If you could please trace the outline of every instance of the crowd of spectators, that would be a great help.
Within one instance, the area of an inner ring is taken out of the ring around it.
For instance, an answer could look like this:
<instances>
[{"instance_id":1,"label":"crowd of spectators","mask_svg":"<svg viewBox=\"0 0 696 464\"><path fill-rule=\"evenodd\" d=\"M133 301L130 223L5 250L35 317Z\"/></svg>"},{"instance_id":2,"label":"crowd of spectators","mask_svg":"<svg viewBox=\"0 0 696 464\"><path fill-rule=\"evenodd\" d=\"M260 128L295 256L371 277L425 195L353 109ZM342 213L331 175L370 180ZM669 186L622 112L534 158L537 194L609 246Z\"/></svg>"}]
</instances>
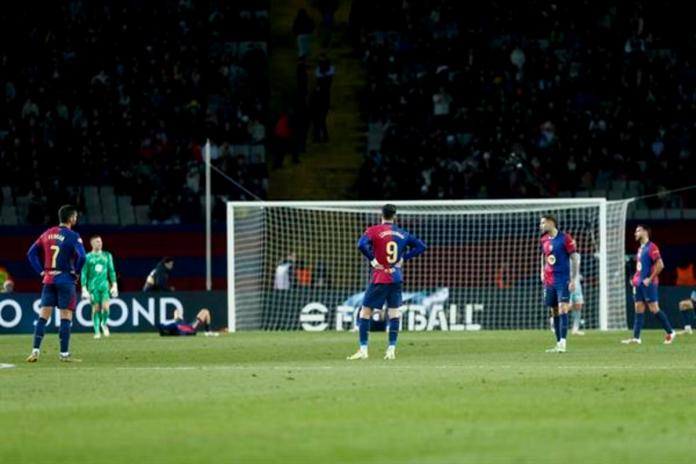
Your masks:
<instances>
[{"instance_id":1,"label":"crowd of spectators","mask_svg":"<svg viewBox=\"0 0 696 464\"><path fill-rule=\"evenodd\" d=\"M389 0L373 2L354 0L350 28L356 49L364 61L368 82L363 105L370 119L368 150L356 186L362 198L548 197L559 193L611 188L612 180L639 181L641 189L647 193L693 184L693 162L696 143L696 35L689 23L688 4L670 0L659 2L614 0L563 2L541 0L476 2ZM694 195L677 198L679 205L696 207Z\"/></svg>"},{"instance_id":2,"label":"crowd of spectators","mask_svg":"<svg viewBox=\"0 0 696 464\"><path fill-rule=\"evenodd\" d=\"M266 47L269 35L268 0L244 0L237 2L195 2L188 0L97 2L74 0L63 2L8 2L0 13L0 99L0 185L11 186L14 196L29 196L29 223L43 224L59 204L69 201L84 206L83 189L85 185L113 185L117 194L132 195L133 205L149 205L152 222L198 222L202 218L200 196L204 186L202 179L202 151L206 138L212 139L215 166L259 197L264 197L268 185L264 150L257 150L258 156L235 152L234 147L264 146L269 98ZM215 191L221 198L239 199L251 196L227 181L216 178Z\"/></svg>"}]
</instances>

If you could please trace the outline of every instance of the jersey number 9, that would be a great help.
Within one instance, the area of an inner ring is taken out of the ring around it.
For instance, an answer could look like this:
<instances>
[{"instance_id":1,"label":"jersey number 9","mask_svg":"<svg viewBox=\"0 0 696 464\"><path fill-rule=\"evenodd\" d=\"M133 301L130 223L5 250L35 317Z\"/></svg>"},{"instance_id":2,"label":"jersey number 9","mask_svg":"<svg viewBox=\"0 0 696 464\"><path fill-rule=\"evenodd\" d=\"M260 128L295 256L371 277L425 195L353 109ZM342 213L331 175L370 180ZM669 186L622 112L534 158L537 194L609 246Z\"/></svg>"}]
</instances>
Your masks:
<instances>
[{"instance_id":1,"label":"jersey number 9","mask_svg":"<svg viewBox=\"0 0 696 464\"><path fill-rule=\"evenodd\" d=\"M389 241L386 245L386 249L387 259L388 263L393 264L397 262L398 258L398 244L394 241Z\"/></svg>"}]
</instances>

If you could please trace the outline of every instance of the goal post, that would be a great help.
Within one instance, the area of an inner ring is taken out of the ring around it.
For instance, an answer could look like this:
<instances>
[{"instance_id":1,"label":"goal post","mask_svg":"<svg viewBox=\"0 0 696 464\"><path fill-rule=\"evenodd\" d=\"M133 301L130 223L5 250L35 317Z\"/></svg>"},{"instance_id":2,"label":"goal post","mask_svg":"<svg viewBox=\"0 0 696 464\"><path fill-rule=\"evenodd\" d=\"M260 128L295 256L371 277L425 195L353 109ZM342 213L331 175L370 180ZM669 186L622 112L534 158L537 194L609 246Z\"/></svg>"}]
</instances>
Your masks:
<instances>
[{"instance_id":1,"label":"goal post","mask_svg":"<svg viewBox=\"0 0 696 464\"><path fill-rule=\"evenodd\" d=\"M581 257L581 270L585 307L583 317L586 327L604 330L626 328L626 272L624 259L626 211L630 200L608 201L603 198L554 199L390 201L398 207L397 223L426 243L428 249L425 254L404 265L404 301L402 327L407 330L541 329L547 327L548 320L542 300L542 285L539 278L540 255L538 222L543 213L552 213L559 219L559 228L574 235ZM352 202L306 201L302 202L228 202L227 207L227 268L229 330L350 330L368 280L370 267L355 245L366 227L379 222L379 212L384 201Z\"/></svg>"}]
</instances>

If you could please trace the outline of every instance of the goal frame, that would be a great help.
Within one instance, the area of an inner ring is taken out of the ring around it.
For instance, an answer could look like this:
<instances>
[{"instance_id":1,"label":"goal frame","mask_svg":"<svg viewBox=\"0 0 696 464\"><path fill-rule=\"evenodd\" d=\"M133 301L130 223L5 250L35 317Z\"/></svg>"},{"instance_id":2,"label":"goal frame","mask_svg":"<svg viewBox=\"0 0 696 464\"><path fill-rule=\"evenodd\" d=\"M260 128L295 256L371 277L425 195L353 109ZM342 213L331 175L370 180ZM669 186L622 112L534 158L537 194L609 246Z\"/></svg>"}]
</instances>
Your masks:
<instances>
[{"instance_id":1,"label":"goal frame","mask_svg":"<svg viewBox=\"0 0 696 464\"><path fill-rule=\"evenodd\" d=\"M565 202L570 208L574 205L596 205L599 210L599 304L598 312L599 320L599 330L608 331L608 286L607 207L608 199L601 197L585 198L527 199L425 200L337 201L235 201L227 202L226 211L227 263L227 282L228 328L229 332L236 332L236 295L234 275L235 268L234 209L240 207L288 207L317 208L328 207L332 208L343 207L349 209L357 207L368 208L373 207L377 210L387 202L399 206L460 206L467 207L504 205L509 206L519 205L532 206L557 205Z\"/></svg>"}]
</instances>

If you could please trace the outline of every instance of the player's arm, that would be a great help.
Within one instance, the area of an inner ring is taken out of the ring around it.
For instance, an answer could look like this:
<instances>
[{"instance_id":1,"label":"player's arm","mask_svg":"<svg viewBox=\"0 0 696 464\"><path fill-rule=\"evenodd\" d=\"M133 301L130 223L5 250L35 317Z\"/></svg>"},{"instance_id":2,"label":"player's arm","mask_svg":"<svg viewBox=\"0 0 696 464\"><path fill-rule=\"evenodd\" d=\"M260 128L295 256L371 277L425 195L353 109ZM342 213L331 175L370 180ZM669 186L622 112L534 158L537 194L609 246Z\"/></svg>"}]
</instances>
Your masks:
<instances>
[{"instance_id":1,"label":"player's arm","mask_svg":"<svg viewBox=\"0 0 696 464\"><path fill-rule=\"evenodd\" d=\"M575 282L579 274L580 265L581 259L581 257L579 253L576 252L570 255L571 265L571 279L574 283Z\"/></svg>"},{"instance_id":2,"label":"player's arm","mask_svg":"<svg viewBox=\"0 0 696 464\"><path fill-rule=\"evenodd\" d=\"M545 258L543 253L541 254L541 258L540 277L542 282L544 282L544 276L545 262Z\"/></svg>"},{"instance_id":3,"label":"player's arm","mask_svg":"<svg viewBox=\"0 0 696 464\"><path fill-rule=\"evenodd\" d=\"M82 240L78 238L75 245L76 260L75 261L75 273L81 273L82 270L86 261L86 252L83 245Z\"/></svg>"},{"instance_id":4,"label":"player's arm","mask_svg":"<svg viewBox=\"0 0 696 464\"><path fill-rule=\"evenodd\" d=\"M88 285L89 277L89 272L90 266L84 265L81 270L81 276L80 283L83 290L83 291L87 289Z\"/></svg>"},{"instance_id":5,"label":"player's arm","mask_svg":"<svg viewBox=\"0 0 696 464\"><path fill-rule=\"evenodd\" d=\"M107 255L107 266L108 278L111 283L110 292L111 296L114 298L118 296L118 289L116 277L115 268L113 262L113 257L110 252Z\"/></svg>"},{"instance_id":6,"label":"player's arm","mask_svg":"<svg viewBox=\"0 0 696 464\"><path fill-rule=\"evenodd\" d=\"M646 284L646 286L656 278L664 269L664 263L662 259L658 258L656 262L653 270L649 277L645 280L648 280L648 284Z\"/></svg>"},{"instance_id":7,"label":"player's arm","mask_svg":"<svg viewBox=\"0 0 696 464\"><path fill-rule=\"evenodd\" d=\"M37 274L43 274L44 270L40 260L39 255L41 247L38 240L32 244L27 253L27 257L32 268Z\"/></svg>"},{"instance_id":8,"label":"player's arm","mask_svg":"<svg viewBox=\"0 0 696 464\"><path fill-rule=\"evenodd\" d=\"M362 235L358 241L358 248L363 255L367 258L373 268L382 269L383 267L377 260L374 255L371 244L371 238L367 232Z\"/></svg>"},{"instance_id":9,"label":"player's arm","mask_svg":"<svg viewBox=\"0 0 696 464\"><path fill-rule=\"evenodd\" d=\"M409 234L407 242L408 251L402 256L402 260L405 262L410 260L420 255L426 251L427 247L424 242L417 238Z\"/></svg>"},{"instance_id":10,"label":"player's arm","mask_svg":"<svg viewBox=\"0 0 696 464\"><path fill-rule=\"evenodd\" d=\"M664 263L661 257L659 249L653 243L653 245L650 251L650 258L654 264L653 269L650 275L643 282L646 287L661 273L664 268Z\"/></svg>"}]
</instances>

